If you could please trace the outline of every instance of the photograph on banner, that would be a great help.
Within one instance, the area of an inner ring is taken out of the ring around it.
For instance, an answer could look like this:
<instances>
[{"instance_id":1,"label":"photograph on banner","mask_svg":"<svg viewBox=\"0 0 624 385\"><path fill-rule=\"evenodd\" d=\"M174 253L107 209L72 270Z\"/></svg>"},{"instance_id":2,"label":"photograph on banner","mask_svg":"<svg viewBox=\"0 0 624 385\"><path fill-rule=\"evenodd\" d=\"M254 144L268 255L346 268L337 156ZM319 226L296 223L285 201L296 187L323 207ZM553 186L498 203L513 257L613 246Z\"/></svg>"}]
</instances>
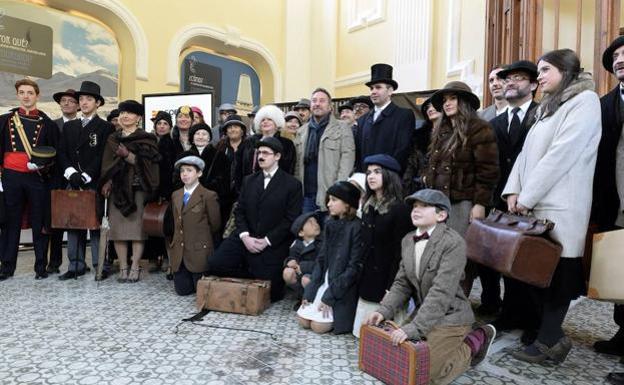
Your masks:
<instances>
[{"instance_id":1,"label":"photograph on banner","mask_svg":"<svg viewBox=\"0 0 624 385\"><path fill-rule=\"evenodd\" d=\"M0 85L0 113L4 113L16 106L16 95L14 84L17 80L28 77L36 81L40 89L38 108L54 120L62 116L58 105L53 99L53 94L70 89L79 90L81 83L86 80L96 82L101 88L100 94L105 98L105 104L98 110L98 114L103 118L118 105L118 85L120 52L115 35L105 26L96 21L79 17L43 6L22 1L4 0L0 2Z\"/></svg>"},{"instance_id":2,"label":"photograph on banner","mask_svg":"<svg viewBox=\"0 0 624 385\"><path fill-rule=\"evenodd\" d=\"M169 113L175 126L175 113L180 106L184 106L197 107L203 111L205 122L212 122L212 112L214 108L212 93L159 93L157 94L143 94L142 99L145 110L145 118L143 124L143 128L150 133L154 131L153 123L150 119L155 117L158 111L164 111Z\"/></svg>"}]
</instances>

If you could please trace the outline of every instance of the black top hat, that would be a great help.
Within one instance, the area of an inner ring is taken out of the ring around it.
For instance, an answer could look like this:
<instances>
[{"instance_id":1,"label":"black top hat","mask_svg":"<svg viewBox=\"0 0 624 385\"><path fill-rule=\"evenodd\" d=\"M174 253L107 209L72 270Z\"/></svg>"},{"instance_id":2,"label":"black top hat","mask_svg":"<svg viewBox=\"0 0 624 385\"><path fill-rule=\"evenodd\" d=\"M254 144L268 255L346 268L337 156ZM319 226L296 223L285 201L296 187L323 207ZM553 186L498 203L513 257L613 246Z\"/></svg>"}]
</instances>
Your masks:
<instances>
[{"instance_id":1,"label":"black top hat","mask_svg":"<svg viewBox=\"0 0 624 385\"><path fill-rule=\"evenodd\" d=\"M511 72L520 71L527 73L530 77L531 81L535 81L538 75L537 66L533 62L526 60L520 60L513 63L507 66L496 74L498 78L505 79Z\"/></svg>"},{"instance_id":2,"label":"black top hat","mask_svg":"<svg viewBox=\"0 0 624 385\"><path fill-rule=\"evenodd\" d=\"M56 157L56 152L55 148L48 146L39 146L32 149L31 158L31 162L41 167L49 164L53 162L55 155Z\"/></svg>"},{"instance_id":3,"label":"black top hat","mask_svg":"<svg viewBox=\"0 0 624 385\"><path fill-rule=\"evenodd\" d=\"M452 81L447 83L443 88L435 92L431 97L431 101L434 107L439 111L443 111L443 96L449 94L456 94L460 98L462 98L468 102L473 109L478 110L480 106L480 101L478 97L473 93L471 89L466 83L459 81Z\"/></svg>"},{"instance_id":4,"label":"black top hat","mask_svg":"<svg viewBox=\"0 0 624 385\"><path fill-rule=\"evenodd\" d=\"M54 94L53 93L53 98L56 102L60 104L60 101L63 96L69 96L76 100L78 103L78 97L75 90L73 89L67 89L66 91L62 92L58 92Z\"/></svg>"},{"instance_id":5,"label":"black top hat","mask_svg":"<svg viewBox=\"0 0 624 385\"><path fill-rule=\"evenodd\" d=\"M624 36L620 36L616 38L604 52L602 58L602 63L604 68L609 72L613 73L613 52L623 45L624 45Z\"/></svg>"},{"instance_id":6,"label":"black top hat","mask_svg":"<svg viewBox=\"0 0 624 385\"><path fill-rule=\"evenodd\" d=\"M398 89L398 83L394 80L392 78L393 67L390 65L382 63L378 63L371 66L371 80L365 84L369 87L377 83L383 83L391 85L394 89L394 90Z\"/></svg>"},{"instance_id":7,"label":"black top hat","mask_svg":"<svg viewBox=\"0 0 624 385\"><path fill-rule=\"evenodd\" d=\"M144 115L144 106L140 103L134 100L126 100L122 102L121 102L118 107L120 113L123 112L128 112L133 113L137 115L142 116Z\"/></svg>"},{"instance_id":8,"label":"black top hat","mask_svg":"<svg viewBox=\"0 0 624 385\"><path fill-rule=\"evenodd\" d=\"M362 95L351 99L350 103L353 105L357 104L358 103L362 103L368 105L368 106L371 110L374 106L370 98L370 96Z\"/></svg>"},{"instance_id":9,"label":"black top hat","mask_svg":"<svg viewBox=\"0 0 624 385\"><path fill-rule=\"evenodd\" d=\"M256 148L258 148L264 146L271 148L274 152L279 153L283 153L283 147L279 139L275 137L266 137L256 142L255 147Z\"/></svg>"},{"instance_id":10,"label":"black top hat","mask_svg":"<svg viewBox=\"0 0 624 385\"><path fill-rule=\"evenodd\" d=\"M88 95L93 97L100 101L100 106L105 104L104 98L100 94L100 86L94 82L88 81L83 81L81 85L80 90L75 94L78 98L82 95Z\"/></svg>"}]
</instances>

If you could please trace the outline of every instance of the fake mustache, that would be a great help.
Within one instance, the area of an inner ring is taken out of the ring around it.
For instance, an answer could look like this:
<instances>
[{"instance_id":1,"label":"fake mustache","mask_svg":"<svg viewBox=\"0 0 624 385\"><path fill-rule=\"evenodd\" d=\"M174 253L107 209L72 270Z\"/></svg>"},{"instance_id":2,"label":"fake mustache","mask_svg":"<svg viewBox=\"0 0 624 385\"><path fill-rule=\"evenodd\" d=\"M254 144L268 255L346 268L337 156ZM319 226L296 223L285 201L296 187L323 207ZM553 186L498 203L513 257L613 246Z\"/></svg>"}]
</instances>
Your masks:
<instances>
[{"instance_id":1,"label":"fake mustache","mask_svg":"<svg viewBox=\"0 0 624 385\"><path fill-rule=\"evenodd\" d=\"M264 158L260 157L258 157L258 162L263 162L266 160Z\"/></svg>"}]
</instances>

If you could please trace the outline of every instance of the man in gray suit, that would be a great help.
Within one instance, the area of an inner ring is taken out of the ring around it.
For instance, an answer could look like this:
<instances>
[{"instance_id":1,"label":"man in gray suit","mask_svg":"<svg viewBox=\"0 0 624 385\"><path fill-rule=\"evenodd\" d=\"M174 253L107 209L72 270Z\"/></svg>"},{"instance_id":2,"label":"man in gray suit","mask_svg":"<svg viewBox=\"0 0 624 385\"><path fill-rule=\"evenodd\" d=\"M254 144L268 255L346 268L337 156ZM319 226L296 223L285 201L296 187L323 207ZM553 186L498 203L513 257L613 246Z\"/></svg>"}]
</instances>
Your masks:
<instances>
[{"instance_id":1,"label":"man in gray suit","mask_svg":"<svg viewBox=\"0 0 624 385\"><path fill-rule=\"evenodd\" d=\"M494 100L493 104L483 109L478 112L480 118L484 120L489 121L506 111L508 104L504 94L504 82L497 74L504 69L504 65L496 65L491 70L488 77L488 87L491 95Z\"/></svg>"},{"instance_id":2,"label":"man in gray suit","mask_svg":"<svg viewBox=\"0 0 624 385\"><path fill-rule=\"evenodd\" d=\"M53 122L59 127L59 138L62 134L63 126L66 122L76 119L79 108L78 97L74 89L68 89L63 92L58 92L53 95L53 99L58 103L61 109L62 116ZM63 230L59 229L52 229L48 250L48 265L46 269L47 273L60 273L60 267L62 263L62 252ZM53 189L60 188L64 188L64 184L61 177L58 173L54 173L51 186Z\"/></svg>"}]
</instances>

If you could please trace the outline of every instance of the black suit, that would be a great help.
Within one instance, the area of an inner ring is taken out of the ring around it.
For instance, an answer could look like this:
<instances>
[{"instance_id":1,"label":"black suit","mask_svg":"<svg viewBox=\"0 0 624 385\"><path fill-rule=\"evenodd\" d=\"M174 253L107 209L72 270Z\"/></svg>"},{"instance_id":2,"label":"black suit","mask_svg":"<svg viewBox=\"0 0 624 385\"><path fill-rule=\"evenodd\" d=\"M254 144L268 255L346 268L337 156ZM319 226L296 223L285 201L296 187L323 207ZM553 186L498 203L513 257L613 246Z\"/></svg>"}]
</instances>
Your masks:
<instances>
[{"instance_id":1,"label":"black suit","mask_svg":"<svg viewBox=\"0 0 624 385\"><path fill-rule=\"evenodd\" d=\"M520 131L514 138L508 133L509 121L507 112L501 114L490 121L496 135L499 152L500 179L495 191L494 199L496 208L505 212L507 211L507 203L500 197L503 191L515 161L521 151L528 132L536 119L535 115L538 104L532 101L521 123ZM504 277L505 291L499 320L503 320L509 326L526 330L536 330L540 324L540 311L527 293L531 292L531 286L512 278ZM482 281L485 297L482 294L482 302L491 300L495 296L498 301L500 297L500 274L480 266L479 271Z\"/></svg>"},{"instance_id":2,"label":"black suit","mask_svg":"<svg viewBox=\"0 0 624 385\"><path fill-rule=\"evenodd\" d=\"M356 154L356 162L355 167L357 171L364 172L363 159L368 156L381 153L391 155L400 163L402 171L401 174L405 171L412 146L412 139L415 129L415 117L412 110L401 108L392 102L386 106L375 121L373 123L374 113L374 108L367 114L358 119L355 138Z\"/></svg>"},{"instance_id":3,"label":"black suit","mask_svg":"<svg viewBox=\"0 0 624 385\"><path fill-rule=\"evenodd\" d=\"M291 224L301 212L303 196L301 183L297 179L278 168L264 190L264 172L258 172L245 178L242 187L235 212L236 230L226 239L209 259L209 274L223 276L264 279L271 280L271 300L276 301L283 297L284 282L281 274L284 260L288 254L290 245L293 239L290 229ZM250 253L245 247L239 236L244 232L248 232L251 237L260 238L268 238L270 245L261 252L257 254Z\"/></svg>"}]
</instances>

